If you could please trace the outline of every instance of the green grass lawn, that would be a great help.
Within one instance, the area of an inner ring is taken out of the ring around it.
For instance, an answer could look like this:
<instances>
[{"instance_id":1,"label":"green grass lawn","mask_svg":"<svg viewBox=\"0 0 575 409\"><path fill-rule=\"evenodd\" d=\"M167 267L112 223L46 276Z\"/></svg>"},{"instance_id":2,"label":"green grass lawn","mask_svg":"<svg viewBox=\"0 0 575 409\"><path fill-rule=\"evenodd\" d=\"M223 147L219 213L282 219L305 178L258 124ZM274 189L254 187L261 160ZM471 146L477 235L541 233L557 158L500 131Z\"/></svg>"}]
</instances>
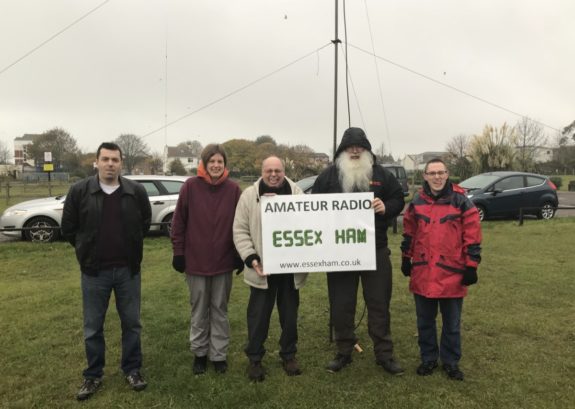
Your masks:
<instances>
[{"instance_id":1,"label":"green grass lawn","mask_svg":"<svg viewBox=\"0 0 575 409\"><path fill-rule=\"evenodd\" d=\"M325 273L314 273L301 293L298 357L304 372L300 377L287 377L282 370L278 356L278 319L274 311L264 364L268 372L266 380L260 384L249 383L245 373L247 362L242 350L246 337L246 304L249 292L240 275L235 278L229 309L232 331L228 374L216 375L212 368L203 376L192 375L192 356L188 348L189 305L187 288L181 275L171 270L171 246L165 237L146 238L143 271L143 325L144 373L149 383L148 389L138 394L129 390L119 368L120 340L119 321L112 301L106 324L107 364L103 388L89 402L77 403L75 398L85 363L82 335L80 276L72 248L66 243L41 244L14 242L0 244L0 408L11 408L280 408L575 408L575 289L573 244L575 219L555 219L550 221L527 220L523 227L512 221L484 223L483 261L479 269L479 283L471 288L464 304L462 369L467 376L464 382L449 381L440 371L429 377L416 376L415 370L419 362L413 300L407 289L408 281L395 268L392 307L392 328L397 357L407 370L403 377L391 377L375 364L364 317L357 331L364 353L354 353L354 364L337 374L326 373L324 366L334 355L334 345L328 341L328 308ZM400 235L390 235L394 265L398 267ZM362 300L356 317L361 316Z\"/></svg>"},{"instance_id":2,"label":"green grass lawn","mask_svg":"<svg viewBox=\"0 0 575 409\"><path fill-rule=\"evenodd\" d=\"M560 176L562 180L562 184L559 190L562 191L568 191L568 186L570 181L574 181L575 179L575 175L559 175L559 178Z\"/></svg>"}]
</instances>

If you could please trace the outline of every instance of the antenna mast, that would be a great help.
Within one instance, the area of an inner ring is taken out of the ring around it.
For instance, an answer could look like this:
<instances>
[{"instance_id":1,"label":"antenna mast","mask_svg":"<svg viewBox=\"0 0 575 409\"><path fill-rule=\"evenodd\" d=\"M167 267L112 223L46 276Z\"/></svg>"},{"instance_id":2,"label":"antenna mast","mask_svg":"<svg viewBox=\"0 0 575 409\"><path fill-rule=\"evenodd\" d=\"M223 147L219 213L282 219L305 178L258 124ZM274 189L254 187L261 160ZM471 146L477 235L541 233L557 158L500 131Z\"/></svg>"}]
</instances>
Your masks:
<instances>
[{"instance_id":1,"label":"antenna mast","mask_svg":"<svg viewBox=\"0 0 575 409\"><path fill-rule=\"evenodd\" d=\"M333 160L335 161L336 146L337 136L337 118L338 96L338 46L341 42L338 37L338 1L340 0L335 0L335 38L332 42L335 48L335 56L334 79L334 110L333 149Z\"/></svg>"}]
</instances>

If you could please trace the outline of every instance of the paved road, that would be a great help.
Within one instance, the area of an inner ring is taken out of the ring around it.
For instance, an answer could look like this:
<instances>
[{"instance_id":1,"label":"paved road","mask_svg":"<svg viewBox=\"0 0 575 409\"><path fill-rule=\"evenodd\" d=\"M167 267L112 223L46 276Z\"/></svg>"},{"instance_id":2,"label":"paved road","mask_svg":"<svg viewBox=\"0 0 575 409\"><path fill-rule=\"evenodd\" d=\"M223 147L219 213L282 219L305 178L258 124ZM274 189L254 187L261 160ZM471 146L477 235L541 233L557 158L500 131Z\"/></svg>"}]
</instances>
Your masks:
<instances>
[{"instance_id":1,"label":"paved road","mask_svg":"<svg viewBox=\"0 0 575 409\"><path fill-rule=\"evenodd\" d=\"M571 206L575 207L575 192L558 192L559 202L559 207L564 206ZM556 215L558 217L575 217L575 209L570 210L562 209L558 209Z\"/></svg>"}]
</instances>

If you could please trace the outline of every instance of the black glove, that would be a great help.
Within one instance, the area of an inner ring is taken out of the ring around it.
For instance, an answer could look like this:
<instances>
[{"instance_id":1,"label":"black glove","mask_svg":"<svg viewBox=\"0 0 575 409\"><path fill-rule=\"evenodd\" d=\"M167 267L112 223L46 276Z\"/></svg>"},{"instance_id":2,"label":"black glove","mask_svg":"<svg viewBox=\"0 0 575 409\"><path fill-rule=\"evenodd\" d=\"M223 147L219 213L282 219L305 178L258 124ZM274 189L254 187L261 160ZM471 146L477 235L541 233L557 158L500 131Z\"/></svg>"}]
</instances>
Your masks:
<instances>
[{"instance_id":1,"label":"black glove","mask_svg":"<svg viewBox=\"0 0 575 409\"><path fill-rule=\"evenodd\" d=\"M472 267L466 267L465 272L464 270L462 281L461 279L461 284L465 286L468 286L474 284L478 281L477 271L476 268Z\"/></svg>"},{"instance_id":2,"label":"black glove","mask_svg":"<svg viewBox=\"0 0 575 409\"><path fill-rule=\"evenodd\" d=\"M403 257L402 260L401 270L404 276L408 277L411 275L411 271L412 267L411 259L407 257Z\"/></svg>"},{"instance_id":3,"label":"black glove","mask_svg":"<svg viewBox=\"0 0 575 409\"><path fill-rule=\"evenodd\" d=\"M185 256L183 255L175 255L174 257L173 255L172 265L175 270L181 273L185 272Z\"/></svg>"},{"instance_id":4,"label":"black glove","mask_svg":"<svg viewBox=\"0 0 575 409\"><path fill-rule=\"evenodd\" d=\"M236 275L238 275L242 273L245 267L245 265L242 259L238 256L236 256L234 262L234 268L236 271Z\"/></svg>"}]
</instances>

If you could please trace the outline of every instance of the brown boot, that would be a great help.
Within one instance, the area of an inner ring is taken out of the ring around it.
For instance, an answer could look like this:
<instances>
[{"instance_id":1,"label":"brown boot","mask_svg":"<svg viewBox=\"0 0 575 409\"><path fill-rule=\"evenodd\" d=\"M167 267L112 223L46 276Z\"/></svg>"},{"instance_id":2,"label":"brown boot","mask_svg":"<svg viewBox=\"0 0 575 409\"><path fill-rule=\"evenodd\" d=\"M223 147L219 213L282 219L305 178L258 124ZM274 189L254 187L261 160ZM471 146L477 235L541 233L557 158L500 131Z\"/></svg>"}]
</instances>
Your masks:
<instances>
[{"instance_id":1,"label":"brown boot","mask_svg":"<svg viewBox=\"0 0 575 409\"><path fill-rule=\"evenodd\" d=\"M282 365L284 370L288 376L296 376L301 374L302 372L297 361L295 357L294 358L288 359L283 360Z\"/></svg>"},{"instance_id":2,"label":"brown boot","mask_svg":"<svg viewBox=\"0 0 575 409\"><path fill-rule=\"evenodd\" d=\"M256 382L262 382L265 378L265 371L262 365L261 366L261 361L250 361L247 372L248 372L248 377L251 381Z\"/></svg>"}]
</instances>

